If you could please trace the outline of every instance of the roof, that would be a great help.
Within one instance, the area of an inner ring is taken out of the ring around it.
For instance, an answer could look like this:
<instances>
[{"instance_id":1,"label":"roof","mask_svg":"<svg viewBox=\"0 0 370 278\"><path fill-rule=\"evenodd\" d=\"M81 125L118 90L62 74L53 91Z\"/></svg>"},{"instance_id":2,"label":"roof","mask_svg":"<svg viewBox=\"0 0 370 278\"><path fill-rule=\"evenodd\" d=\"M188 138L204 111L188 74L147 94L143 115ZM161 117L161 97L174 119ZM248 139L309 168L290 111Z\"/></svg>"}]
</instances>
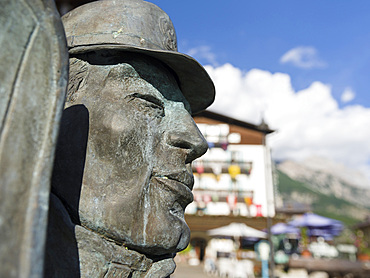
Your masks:
<instances>
[{"instance_id":1,"label":"roof","mask_svg":"<svg viewBox=\"0 0 370 278\"><path fill-rule=\"evenodd\" d=\"M226 124L233 125L261 132L265 134L269 134L275 132L275 130L270 129L263 119L261 125L256 125L233 118L213 112L209 111L210 110L206 110L201 112L193 116L196 117L203 117L215 120L226 123Z\"/></svg>"}]
</instances>

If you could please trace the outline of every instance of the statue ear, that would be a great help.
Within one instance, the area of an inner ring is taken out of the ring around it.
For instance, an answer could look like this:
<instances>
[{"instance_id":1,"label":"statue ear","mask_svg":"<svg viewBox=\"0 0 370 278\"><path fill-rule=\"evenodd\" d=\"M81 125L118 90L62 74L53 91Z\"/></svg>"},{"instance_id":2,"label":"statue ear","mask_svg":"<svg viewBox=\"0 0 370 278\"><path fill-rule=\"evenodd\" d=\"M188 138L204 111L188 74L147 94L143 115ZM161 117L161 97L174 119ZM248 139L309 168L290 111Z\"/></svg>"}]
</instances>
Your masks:
<instances>
[{"instance_id":1,"label":"statue ear","mask_svg":"<svg viewBox=\"0 0 370 278\"><path fill-rule=\"evenodd\" d=\"M86 61L75 58L70 58L69 62L69 78L67 94L66 101L69 102L73 103L77 97L78 92L80 88L82 88L85 84L89 71L89 65Z\"/></svg>"},{"instance_id":2,"label":"statue ear","mask_svg":"<svg viewBox=\"0 0 370 278\"><path fill-rule=\"evenodd\" d=\"M79 222L78 211L81 188L84 169L89 128L89 113L87 109L84 105L75 105L69 107L63 111L61 122L59 135L56 149L52 179L52 191L63 203L69 212L73 220Z\"/></svg>"}]
</instances>

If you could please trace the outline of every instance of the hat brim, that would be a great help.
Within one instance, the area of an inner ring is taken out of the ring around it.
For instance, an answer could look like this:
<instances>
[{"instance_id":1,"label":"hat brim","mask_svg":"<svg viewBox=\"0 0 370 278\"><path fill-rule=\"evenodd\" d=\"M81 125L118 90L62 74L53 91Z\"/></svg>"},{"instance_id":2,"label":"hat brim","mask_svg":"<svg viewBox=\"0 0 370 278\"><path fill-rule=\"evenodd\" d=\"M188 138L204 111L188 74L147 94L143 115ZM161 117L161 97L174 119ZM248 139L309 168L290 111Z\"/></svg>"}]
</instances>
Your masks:
<instances>
[{"instance_id":1,"label":"hat brim","mask_svg":"<svg viewBox=\"0 0 370 278\"><path fill-rule=\"evenodd\" d=\"M183 94L189 103L192 110L192 114L198 113L204 110L212 104L215 98L215 88L212 80L204 68L194 59L188 55L176 52L161 50L156 50L127 45L117 44L102 44L100 45L86 45L74 47L69 50L69 54L75 54L84 53L96 50L119 50L146 54L161 61L171 68L177 75L180 84L179 85Z\"/></svg>"}]
</instances>

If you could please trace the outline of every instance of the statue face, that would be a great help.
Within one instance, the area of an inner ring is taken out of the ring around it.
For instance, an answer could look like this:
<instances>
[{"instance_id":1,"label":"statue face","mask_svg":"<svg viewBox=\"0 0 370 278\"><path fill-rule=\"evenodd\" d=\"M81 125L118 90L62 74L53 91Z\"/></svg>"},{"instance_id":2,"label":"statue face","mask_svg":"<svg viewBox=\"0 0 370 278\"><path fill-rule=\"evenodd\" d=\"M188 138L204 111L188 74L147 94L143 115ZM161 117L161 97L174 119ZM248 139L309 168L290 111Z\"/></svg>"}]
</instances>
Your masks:
<instances>
[{"instance_id":1,"label":"statue face","mask_svg":"<svg viewBox=\"0 0 370 278\"><path fill-rule=\"evenodd\" d=\"M82 91L77 94L74 104L85 105L89 114L89 126L85 165L77 211L81 225L140 252L152 255L160 255L177 252L185 248L190 238L190 231L184 220L184 209L194 199L191 190L194 185L190 162L205 153L207 145L191 116L189 105L182 94L172 73L158 61L141 55L131 62L114 63L107 58L107 64L97 63L89 66L89 73Z\"/></svg>"}]
</instances>

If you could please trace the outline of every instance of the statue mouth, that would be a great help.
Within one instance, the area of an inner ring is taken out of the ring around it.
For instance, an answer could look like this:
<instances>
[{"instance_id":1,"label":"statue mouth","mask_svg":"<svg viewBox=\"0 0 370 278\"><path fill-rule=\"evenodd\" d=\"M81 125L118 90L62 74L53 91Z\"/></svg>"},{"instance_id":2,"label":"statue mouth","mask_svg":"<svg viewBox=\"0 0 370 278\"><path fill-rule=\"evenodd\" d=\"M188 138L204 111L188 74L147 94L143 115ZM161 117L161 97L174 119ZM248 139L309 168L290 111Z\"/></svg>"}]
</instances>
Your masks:
<instances>
[{"instance_id":1,"label":"statue mouth","mask_svg":"<svg viewBox=\"0 0 370 278\"><path fill-rule=\"evenodd\" d=\"M174 202L171 209L170 208L171 213L181 218L184 218L184 211L187 205L193 201L193 194L191 190L193 188L194 180L193 176L186 171L184 172L177 173L166 175L157 175L153 177L168 190L174 194Z\"/></svg>"}]
</instances>

